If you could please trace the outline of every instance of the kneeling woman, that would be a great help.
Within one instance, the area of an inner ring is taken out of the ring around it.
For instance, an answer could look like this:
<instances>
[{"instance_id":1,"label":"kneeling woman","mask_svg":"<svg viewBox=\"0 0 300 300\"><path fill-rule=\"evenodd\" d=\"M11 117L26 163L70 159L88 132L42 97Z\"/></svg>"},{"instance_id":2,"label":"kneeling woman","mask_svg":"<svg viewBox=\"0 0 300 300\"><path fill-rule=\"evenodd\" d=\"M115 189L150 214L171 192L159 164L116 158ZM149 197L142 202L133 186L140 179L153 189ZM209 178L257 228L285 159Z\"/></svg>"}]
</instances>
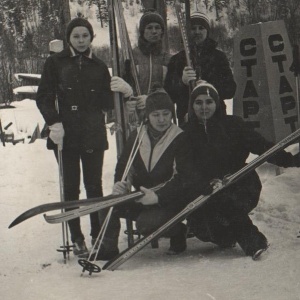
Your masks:
<instances>
[{"instance_id":1,"label":"kneeling woman","mask_svg":"<svg viewBox=\"0 0 300 300\"><path fill-rule=\"evenodd\" d=\"M246 160L250 153L260 155L273 146L271 142L266 141L261 135L249 127L240 117L221 114L219 97L216 88L202 80L194 89L191 94L192 106L192 112L189 123L183 128L188 136L189 144L193 149L193 159L196 170L208 182L218 178L223 179L226 175L234 173L246 165ZM247 255L251 256L255 259L269 246L266 238L252 222L248 214L255 208L258 203L262 186L257 173L254 171L211 198L208 202L189 217L189 222L195 235L202 241L212 242L222 247L230 247L238 243ZM268 161L279 166L286 167L294 166L294 157L289 153L282 151ZM192 199L202 192L197 190L198 186L196 183L193 187L193 194Z\"/></svg>"},{"instance_id":2,"label":"kneeling woman","mask_svg":"<svg viewBox=\"0 0 300 300\"><path fill-rule=\"evenodd\" d=\"M192 168L191 153L190 148L186 142L184 132L171 121L174 116L174 105L166 92L162 89L159 89L147 96L145 109L146 121L140 130L138 135L139 145L140 145L129 172L126 181L121 181L122 176L135 141L137 137L137 131L130 136L116 167L115 178L115 184L113 190L113 194L121 194L128 193L132 186L137 190L143 191L145 195L135 202L121 206L115 207L99 252L96 259L101 260L109 260L119 253L118 246L118 239L120 228L120 224L119 217L124 217L125 212L130 214L136 221L136 229L143 235L148 235L166 222L183 208L185 204L184 200L185 188L189 182L188 177ZM170 237L170 245L169 254L176 254L182 252L186 249L186 226L182 223L178 223L165 234L166 237ZM154 193L150 188L154 187L165 182L165 185ZM107 212L100 212L100 218L103 223Z\"/></svg>"}]
</instances>

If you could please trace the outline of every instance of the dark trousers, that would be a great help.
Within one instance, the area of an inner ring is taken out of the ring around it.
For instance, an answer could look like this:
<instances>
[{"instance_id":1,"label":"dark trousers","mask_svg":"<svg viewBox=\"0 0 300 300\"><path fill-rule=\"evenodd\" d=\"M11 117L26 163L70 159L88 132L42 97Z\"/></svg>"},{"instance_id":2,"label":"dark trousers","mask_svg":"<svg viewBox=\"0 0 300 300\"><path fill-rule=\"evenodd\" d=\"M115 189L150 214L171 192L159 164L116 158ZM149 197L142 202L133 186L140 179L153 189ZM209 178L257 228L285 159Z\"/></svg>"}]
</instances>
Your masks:
<instances>
[{"instance_id":1,"label":"dark trousers","mask_svg":"<svg viewBox=\"0 0 300 300\"><path fill-rule=\"evenodd\" d=\"M261 184L256 173L253 172L245 178L227 188L214 196L199 209L189 216L189 223L195 236L204 242L212 242L222 247L228 247L238 242L241 247L244 251L246 255L252 256L256 251L267 247L268 243L266 238L252 222L248 214L257 204L259 199L261 188Z\"/></svg>"},{"instance_id":2,"label":"dark trousers","mask_svg":"<svg viewBox=\"0 0 300 300\"><path fill-rule=\"evenodd\" d=\"M129 216L132 219L136 221L136 227L138 231L141 235L145 236L153 232L168 221L179 212L168 208L162 208L156 205L146 206L132 202L126 205L122 205L115 207L112 214L104 237L102 246L107 250L117 249L118 245L118 239L121 226L120 225L120 218L125 218ZM177 223L169 229L162 235L165 237L171 237L176 236L182 233L182 223ZM99 218L102 225L109 210L99 210Z\"/></svg>"},{"instance_id":3,"label":"dark trousers","mask_svg":"<svg viewBox=\"0 0 300 300\"><path fill-rule=\"evenodd\" d=\"M80 192L80 179L81 167L82 165L83 180L87 198L98 197L103 196L102 185L102 169L103 165L104 151L101 150L91 151L62 150L63 179L64 195L65 201L78 200ZM72 219L68 223L71 235L71 240L73 243L77 240L84 239L84 235L82 233L80 223L80 218ZM90 235L94 238L96 238L100 229L100 225L97 212L90 214L91 231ZM54 152L57 159L57 151Z\"/></svg>"}]
</instances>

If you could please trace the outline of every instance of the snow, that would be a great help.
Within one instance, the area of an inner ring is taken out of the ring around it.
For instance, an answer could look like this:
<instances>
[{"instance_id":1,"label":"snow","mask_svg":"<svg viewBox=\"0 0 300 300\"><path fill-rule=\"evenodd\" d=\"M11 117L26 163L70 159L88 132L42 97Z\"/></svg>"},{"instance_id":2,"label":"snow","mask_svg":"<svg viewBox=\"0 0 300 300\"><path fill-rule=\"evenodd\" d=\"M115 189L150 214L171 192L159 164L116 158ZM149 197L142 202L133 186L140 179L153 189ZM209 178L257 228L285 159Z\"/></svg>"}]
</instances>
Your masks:
<instances>
[{"instance_id":1,"label":"snow","mask_svg":"<svg viewBox=\"0 0 300 300\"><path fill-rule=\"evenodd\" d=\"M14 76L17 79L15 80L22 81L23 79L24 78L39 79L41 78L41 74L36 74L20 73L15 73Z\"/></svg>"},{"instance_id":2,"label":"snow","mask_svg":"<svg viewBox=\"0 0 300 300\"><path fill-rule=\"evenodd\" d=\"M27 93L28 94L33 94L37 93L38 87L39 86L35 86L30 85L26 86L21 86L13 89L13 92L15 95Z\"/></svg>"},{"instance_id":3,"label":"snow","mask_svg":"<svg viewBox=\"0 0 300 300\"><path fill-rule=\"evenodd\" d=\"M104 270L91 276L85 273L81 278L82 269L72 254L65 265L62 254L55 250L61 245L61 224L51 225L45 222L40 214L8 230L8 225L20 214L29 208L45 203L59 201L58 168L52 152L46 149L45 140L39 139L32 143L0 145L0 185L1 193L0 208L1 212L0 225L1 247L0 291L1 299L10 300L20 298L24 300L57 300L102 299L100 300L153 299L250 300L300 300L300 239L296 239L300 228L300 188L299 184L300 170L296 168L280 169L280 175L276 176L277 169L269 164L265 164L258 169L263 186L260 202L251 216L255 223L268 238L271 246L258 262L245 256L239 246L232 249L222 250L210 243L204 243L194 238L188 239L188 248L186 252L174 257L165 255L169 243L167 239L159 239L159 249L153 249L149 245L113 272ZM33 100L26 100L14 103L15 109L2 109L0 112L3 124L13 120L12 130L16 132L22 127L25 131L43 122ZM110 149L106 151L103 178L104 194L108 195L111 191L116 160L115 136L108 133ZM89 218L86 216L81 219L88 247L90 246L89 227ZM123 225L119 241L120 250L127 248L127 243ZM298 145L288 147L294 153L298 151ZM80 198L85 198L84 187ZM102 268L104 261L97 264Z\"/></svg>"}]
</instances>

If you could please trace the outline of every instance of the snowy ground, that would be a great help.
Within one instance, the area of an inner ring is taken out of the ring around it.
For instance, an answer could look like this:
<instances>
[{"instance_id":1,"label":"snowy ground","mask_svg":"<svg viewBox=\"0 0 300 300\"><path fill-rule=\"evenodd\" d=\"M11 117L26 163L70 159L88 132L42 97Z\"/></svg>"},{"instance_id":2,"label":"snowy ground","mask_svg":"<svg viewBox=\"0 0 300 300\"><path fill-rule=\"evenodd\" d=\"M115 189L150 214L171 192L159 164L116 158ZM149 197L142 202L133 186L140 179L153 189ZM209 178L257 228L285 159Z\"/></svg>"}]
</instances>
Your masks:
<instances>
[{"instance_id":1,"label":"snowy ground","mask_svg":"<svg viewBox=\"0 0 300 300\"><path fill-rule=\"evenodd\" d=\"M115 271L103 271L90 277L86 275L80 277L82 269L72 254L67 264L63 263L62 254L55 251L61 244L61 225L48 225L40 214L11 229L7 227L19 214L32 207L47 202L59 201L58 169L53 154L46 150L44 139L31 144L27 141L23 144L0 146L0 189L1 193L0 204L0 239L1 243L0 258L1 263L0 274L0 291L1 299L10 300L20 298L24 300L71 300L88 299L115 300L136 299L157 300L161 299L240 300L300 300L300 239L296 239L300 228L300 187L299 182L300 170L295 168L281 169L281 175L275 177L276 169L267 163L258 169L263 185L260 203L251 216L255 223L268 238L271 246L260 261L253 262L251 258L245 256L238 246L231 250L221 250L212 244L201 242L194 238L188 240L188 250L183 254L176 257L170 257L164 254L168 246L168 240L160 239L158 249L147 247ZM28 131L38 123L43 124L32 101L26 100L18 103L19 109L0 110L1 117L4 123L16 120L19 128L10 128L16 131ZM104 189L106 196L111 191L116 155L114 137L109 134L110 150L106 152L104 170ZM88 245L90 244L88 217L82 217L82 225ZM120 239L120 249L124 249L127 244L125 236L122 232ZM86 197L82 188L82 198ZM297 151L293 146L292 151Z\"/></svg>"}]
</instances>

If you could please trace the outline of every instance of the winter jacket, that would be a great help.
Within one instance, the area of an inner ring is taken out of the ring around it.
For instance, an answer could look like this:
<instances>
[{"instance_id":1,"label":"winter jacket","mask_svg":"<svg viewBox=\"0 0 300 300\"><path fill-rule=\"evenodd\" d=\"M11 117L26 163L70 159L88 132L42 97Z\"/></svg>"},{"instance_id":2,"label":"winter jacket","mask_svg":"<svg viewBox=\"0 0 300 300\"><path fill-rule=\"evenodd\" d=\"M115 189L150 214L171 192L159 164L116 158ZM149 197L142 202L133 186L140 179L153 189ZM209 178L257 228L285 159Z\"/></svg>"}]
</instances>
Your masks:
<instances>
[{"instance_id":1,"label":"winter jacket","mask_svg":"<svg viewBox=\"0 0 300 300\"><path fill-rule=\"evenodd\" d=\"M128 177L134 188L138 190L142 186L149 188L156 186L162 183L166 183L163 188L156 192L161 206L170 206L175 209L184 205L183 199L184 189L188 187L190 173L192 166L190 146L186 142L185 133L173 123L163 136L153 148L147 131L147 125L144 126L140 135L142 142L134 160ZM129 139L119 160L116 167L115 181L120 181L135 139L137 133L133 132Z\"/></svg>"},{"instance_id":2,"label":"winter jacket","mask_svg":"<svg viewBox=\"0 0 300 300\"><path fill-rule=\"evenodd\" d=\"M112 93L110 89L110 75L107 66L91 52L88 56L84 55L76 55L69 47L61 52L54 54L47 58L45 64L37 94L37 105L45 120L48 126L58 122L62 122L65 130L64 143L64 149L81 149L86 150L99 149L104 150L108 148L105 124L105 111L113 108L113 104ZM55 104L57 96L59 113ZM47 144L52 148L51 142Z\"/></svg>"},{"instance_id":3,"label":"winter jacket","mask_svg":"<svg viewBox=\"0 0 300 300\"><path fill-rule=\"evenodd\" d=\"M141 93L147 95L153 86L153 84L158 83L162 87L164 84L164 80L166 76L167 70L167 66L169 62L171 55L163 51L156 55L151 53L148 55L143 54L139 47L133 49L133 53L139 76L139 81Z\"/></svg>"},{"instance_id":4,"label":"winter jacket","mask_svg":"<svg viewBox=\"0 0 300 300\"><path fill-rule=\"evenodd\" d=\"M236 84L233 78L233 75L227 58L223 51L217 49L217 44L213 39L207 38L204 43L201 51L195 48L191 50L191 58L193 66L197 74L201 79L206 81L215 86L220 96L222 110L225 110L224 99L230 99L234 96L236 88ZM189 94L189 86L186 86L182 81L183 68L187 66L185 52L181 51L172 57L168 66L168 70L165 81L165 88L172 100L177 106L177 116L179 120L181 124L188 110Z\"/></svg>"},{"instance_id":5,"label":"winter jacket","mask_svg":"<svg viewBox=\"0 0 300 300\"><path fill-rule=\"evenodd\" d=\"M214 116L207 121L206 128L193 117L190 122L184 125L184 130L187 135L189 145L192 147L194 165L196 169L195 171L203 179L208 182L215 178L223 179L227 175L234 173L246 165L246 161L250 153L261 155L274 145L264 139L261 135L248 126L240 117L227 115L218 118ZM257 172L253 171L224 191L240 195L231 197L235 201L237 206L242 206L246 213L250 212L258 203L261 185ZM293 155L284 151L282 151L268 161L279 166L288 167L295 165ZM197 184L194 184L193 193L191 193L191 198L195 198L199 193Z\"/></svg>"}]
</instances>

